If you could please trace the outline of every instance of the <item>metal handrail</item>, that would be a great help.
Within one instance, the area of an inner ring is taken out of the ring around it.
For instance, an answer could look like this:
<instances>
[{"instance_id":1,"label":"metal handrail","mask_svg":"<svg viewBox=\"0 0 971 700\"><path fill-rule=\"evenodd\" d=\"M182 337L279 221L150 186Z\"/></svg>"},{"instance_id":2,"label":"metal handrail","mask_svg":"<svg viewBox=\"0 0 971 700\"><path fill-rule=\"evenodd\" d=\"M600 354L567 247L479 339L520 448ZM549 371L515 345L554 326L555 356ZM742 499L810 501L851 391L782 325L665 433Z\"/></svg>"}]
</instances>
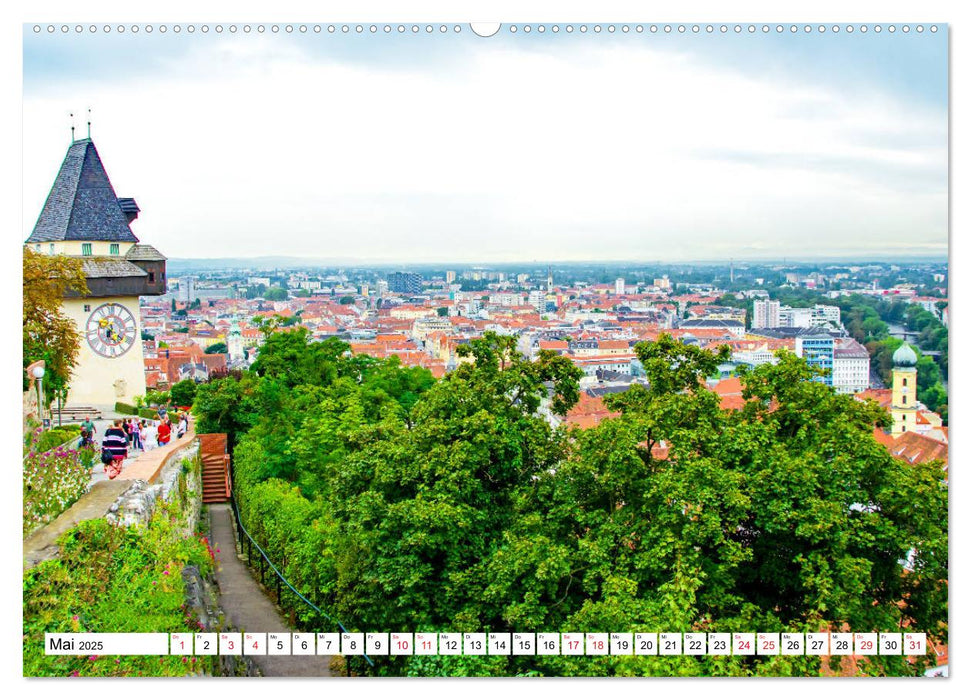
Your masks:
<instances>
[{"instance_id":1,"label":"metal handrail","mask_svg":"<svg viewBox=\"0 0 971 700\"><path fill-rule=\"evenodd\" d=\"M244 534L261 555L278 578L278 602L281 598L279 586L279 581L284 584L300 599L317 613L338 626L344 634L350 633L340 621L330 616L303 595L292 585L272 562L269 557L243 525L236 502L235 496L229 498L231 508L234 514L238 529ZM374 663L367 654L362 654L366 661L374 668Z\"/></svg>"}]
</instances>

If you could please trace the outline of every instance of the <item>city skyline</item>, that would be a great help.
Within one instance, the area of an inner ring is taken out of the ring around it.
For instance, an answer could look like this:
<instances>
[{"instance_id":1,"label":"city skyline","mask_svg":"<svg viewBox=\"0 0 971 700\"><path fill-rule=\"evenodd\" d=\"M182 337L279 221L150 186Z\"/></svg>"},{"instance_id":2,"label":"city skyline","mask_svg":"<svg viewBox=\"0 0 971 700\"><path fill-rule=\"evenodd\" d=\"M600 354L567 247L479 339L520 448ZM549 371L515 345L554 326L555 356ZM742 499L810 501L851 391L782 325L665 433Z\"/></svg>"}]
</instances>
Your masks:
<instances>
[{"instance_id":1,"label":"city skyline","mask_svg":"<svg viewBox=\"0 0 971 700\"><path fill-rule=\"evenodd\" d=\"M945 259L948 253L947 30L936 35L706 36L501 34L486 40L450 29L425 36L326 34L300 36L152 35L36 36L24 29L24 237L28 236L68 144L71 109L81 138L86 135L87 107L92 107L92 134L119 195L135 197L144 212L132 229L155 240L171 258L260 257L274 255L408 264L620 260L664 261L802 259Z\"/></svg>"}]
</instances>

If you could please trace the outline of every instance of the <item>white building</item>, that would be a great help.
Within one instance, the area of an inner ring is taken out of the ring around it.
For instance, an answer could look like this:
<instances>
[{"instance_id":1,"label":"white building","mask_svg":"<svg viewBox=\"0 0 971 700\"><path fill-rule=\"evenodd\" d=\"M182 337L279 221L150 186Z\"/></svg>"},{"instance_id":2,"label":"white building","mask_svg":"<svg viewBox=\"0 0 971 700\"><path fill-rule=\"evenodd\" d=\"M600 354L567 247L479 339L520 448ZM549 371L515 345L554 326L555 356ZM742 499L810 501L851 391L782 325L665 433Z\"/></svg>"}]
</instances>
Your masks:
<instances>
[{"instance_id":1,"label":"white building","mask_svg":"<svg viewBox=\"0 0 971 700\"><path fill-rule=\"evenodd\" d=\"M779 310L779 327L808 328L812 328L813 310L810 308L794 308L786 306L782 306Z\"/></svg>"},{"instance_id":2,"label":"white building","mask_svg":"<svg viewBox=\"0 0 971 700\"><path fill-rule=\"evenodd\" d=\"M540 313L545 313L546 309L546 293L542 290L534 290L529 292L528 299L528 304L532 306Z\"/></svg>"},{"instance_id":3,"label":"white building","mask_svg":"<svg viewBox=\"0 0 971 700\"><path fill-rule=\"evenodd\" d=\"M625 282L624 278L617 278L615 281L615 294L619 296L625 294Z\"/></svg>"},{"instance_id":4,"label":"white building","mask_svg":"<svg viewBox=\"0 0 971 700\"><path fill-rule=\"evenodd\" d=\"M757 300L753 302L753 309L752 328L776 328L781 326L780 317L780 302L769 300Z\"/></svg>"},{"instance_id":5,"label":"white building","mask_svg":"<svg viewBox=\"0 0 971 700\"><path fill-rule=\"evenodd\" d=\"M832 385L837 393L848 394L854 394L864 391L869 388L870 371L870 359L868 351L862 345L852 338L841 338L836 341L834 351L832 377Z\"/></svg>"},{"instance_id":6,"label":"white building","mask_svg":"<svg viewBox=\"0 0 971 700\"><path fill-rule=\"evenodd\" d=\"M734 352L732 355L732 361L738 364L745 364L755 366L766 364L778 364L778 359L775 355L774 351L766 349L761 349L757 350L747 350Z\"/></svg>"},{"instance_id":7,"label":"white building","mask_svg":"<svg viewBox=\"0 0 971 700\"><path fill-rule=\"evenodd\" d=\"M813 325L817 326L830 324L838 328L841 323L841 317L840 308L836 306L816 304L813 308L812 319Z\"/></svg>"},{"instance_id":8,"label":"white building","mask_svg":"<svg viewBox=\"0 0 971 700\"><path fill-rule=\"evenodd\" d=\"M489 304L493 306L520 306L524 305L524 297L522 294L512 293L501 292L497 293L489 294Z\"/></svg>"}]
</instances>

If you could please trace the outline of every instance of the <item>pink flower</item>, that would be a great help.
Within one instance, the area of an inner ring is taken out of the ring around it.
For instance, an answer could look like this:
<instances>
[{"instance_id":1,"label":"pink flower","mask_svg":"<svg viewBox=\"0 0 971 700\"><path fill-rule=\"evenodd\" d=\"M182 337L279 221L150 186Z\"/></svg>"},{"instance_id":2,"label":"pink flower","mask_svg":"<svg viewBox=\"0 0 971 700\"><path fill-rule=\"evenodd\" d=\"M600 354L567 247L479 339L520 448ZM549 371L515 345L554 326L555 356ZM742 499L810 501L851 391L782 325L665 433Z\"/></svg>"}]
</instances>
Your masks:
<instances>
[{"instance_id":1,"label":"pink flower","mask_svg":"<svg viewBox=\"0 0 971 700\"><path fill-rule=\"evenodd\" d=\"M75 670L76 671L72 671L70 675L72 677L76 677L80 676L79 671Z\"/></svg>"},{"instance_id":2,"label":"pink flower","mask_svg":"<svg viewBox=\"0 0 971 700\"><path fill-rule=\"evenodd\" d=\"M168 570L164 570L163 573L163 575L167 576L171 574L169 572Z\"/></svg>"},{"instance_id":3,"label":"pink flower","mask_svg":"<svg viewBox=\"0 0 971 700\"><path fill-rule=\"evenodd\" d=\"M72 618L73 621L77 621L79 620L79 616L78 615L74 615Z\"/></svg>"}]
</instances>

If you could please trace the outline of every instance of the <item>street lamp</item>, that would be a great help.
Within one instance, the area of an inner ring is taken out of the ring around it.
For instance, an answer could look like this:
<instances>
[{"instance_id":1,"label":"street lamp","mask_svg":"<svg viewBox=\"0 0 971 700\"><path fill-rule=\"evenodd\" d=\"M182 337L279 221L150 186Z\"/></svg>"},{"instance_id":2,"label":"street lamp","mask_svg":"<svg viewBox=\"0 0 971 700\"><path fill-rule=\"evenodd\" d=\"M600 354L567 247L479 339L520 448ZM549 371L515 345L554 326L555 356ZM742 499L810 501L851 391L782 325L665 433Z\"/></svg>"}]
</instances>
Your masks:
<instances>
[{"instance_id":1,"label":"street lamp","mask_svg":"<svg viewBox=\"0 0 971 700\"><path fill-rule=\"evenodd\" d=\"M38 411L42 426L45 426L44 412L43 397L42 380L45 373L44 366L39 366L34 367L31 373L37 382L38 400Z\"/></svg>"}]
</instances>

